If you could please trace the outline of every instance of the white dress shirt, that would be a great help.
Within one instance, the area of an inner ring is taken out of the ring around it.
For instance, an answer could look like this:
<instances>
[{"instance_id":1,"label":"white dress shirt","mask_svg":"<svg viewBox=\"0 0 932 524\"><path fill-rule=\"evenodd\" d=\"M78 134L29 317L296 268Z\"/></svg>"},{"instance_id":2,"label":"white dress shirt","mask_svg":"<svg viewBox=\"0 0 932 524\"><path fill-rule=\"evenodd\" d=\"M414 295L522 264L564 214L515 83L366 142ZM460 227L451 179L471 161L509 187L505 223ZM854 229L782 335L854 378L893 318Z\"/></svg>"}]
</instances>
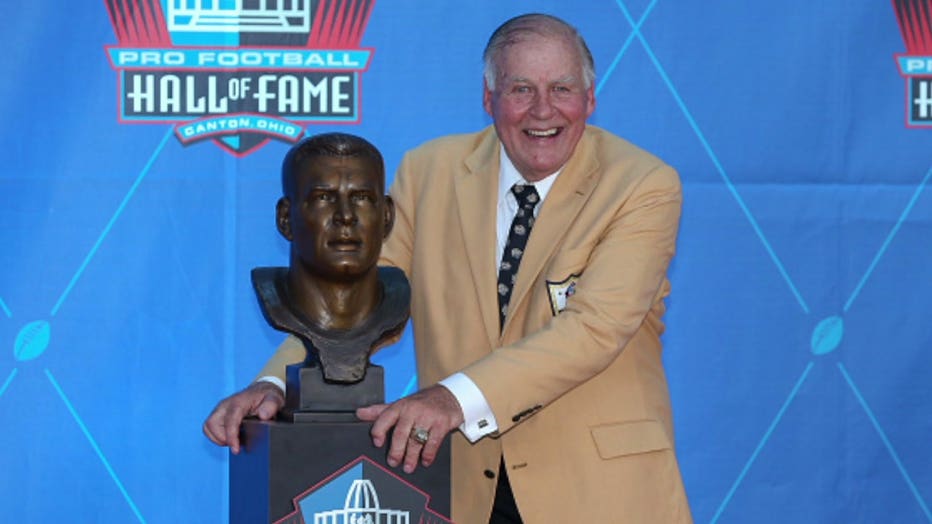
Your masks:
<instances>
[{"instance_id":1,"label":"white dress shirt","mask_svg":"<svg viewBox=\"0 0 932 524\"><path fill-rule=\"evenodd\" d=\"M547 195L558 175L559 171L539 181L532 183L527 182L514 166L502 146L500 153L500 166L497 208L497 245L494 263L498 267L508 239L511 224L518 209L517 200L510 188L515 184L526 184L534 186L540 198L540 202L534 209L534 217L537 217ZM497 422L489 405L481 391L469 377L462 373L456 373L438 382L455 396L463 411L464 423L458 428L470 442L475 442L485 436L498 430Z\"/></svg>"}]
</instances>

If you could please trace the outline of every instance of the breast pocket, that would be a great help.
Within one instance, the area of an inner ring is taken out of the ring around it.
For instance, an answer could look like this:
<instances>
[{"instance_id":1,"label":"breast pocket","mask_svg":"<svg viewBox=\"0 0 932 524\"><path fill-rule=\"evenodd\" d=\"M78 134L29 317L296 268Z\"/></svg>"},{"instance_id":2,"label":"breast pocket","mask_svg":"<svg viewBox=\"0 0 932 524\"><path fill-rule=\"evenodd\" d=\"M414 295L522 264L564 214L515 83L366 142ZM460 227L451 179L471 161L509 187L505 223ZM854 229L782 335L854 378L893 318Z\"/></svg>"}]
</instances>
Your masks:
<instances>
[{"instance_id":1,"label":"breast pocket","mask_svg":"<svg viewBox=\"0 0 932 524\"><path fill-rule=\"evenodd\" d=\"M576 291L576 285L587 264L590 253L590 249L575 249L560 252L555 256L546 273L547 277L545 282L552 312L555 316L565 309L568 300Z\"/></svg>"}]
</instances>

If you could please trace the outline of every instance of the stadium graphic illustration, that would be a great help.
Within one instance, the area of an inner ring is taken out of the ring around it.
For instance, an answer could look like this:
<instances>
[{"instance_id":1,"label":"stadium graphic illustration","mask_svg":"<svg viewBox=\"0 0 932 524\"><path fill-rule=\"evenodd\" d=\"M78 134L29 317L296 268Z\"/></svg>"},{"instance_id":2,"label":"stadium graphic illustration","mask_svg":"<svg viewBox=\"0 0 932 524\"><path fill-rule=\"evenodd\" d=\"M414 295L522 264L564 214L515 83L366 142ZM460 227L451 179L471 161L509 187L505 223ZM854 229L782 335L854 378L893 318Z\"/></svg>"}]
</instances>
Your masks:
<instances>
[{"instance_id":1,"label":"stadium graphic illustration","mask_svg":"<svg viewBox=\"0 0 932 524\"><path fill-rule=\"evenodd\" d=\"M260 0L256 1L238 0L231 2L224 2L220 0L168 0L168 28L170 32L192 31L199 32L234 32L309 33L311 20L311 0Z\"/></svg>"},{"instance_id":2,"label":"stadium graphic illustration","mask_svg":"<svg viewBox=\"0 0 932 524\"><path fill-rule=\"evenodd\" d=\"M276 524L448 524L450 520L430 508L430 501L427 495L389 470L365 456L360 456L335 473L294 498L295 511L280 520Z\"/></svg>"}]
</instances>

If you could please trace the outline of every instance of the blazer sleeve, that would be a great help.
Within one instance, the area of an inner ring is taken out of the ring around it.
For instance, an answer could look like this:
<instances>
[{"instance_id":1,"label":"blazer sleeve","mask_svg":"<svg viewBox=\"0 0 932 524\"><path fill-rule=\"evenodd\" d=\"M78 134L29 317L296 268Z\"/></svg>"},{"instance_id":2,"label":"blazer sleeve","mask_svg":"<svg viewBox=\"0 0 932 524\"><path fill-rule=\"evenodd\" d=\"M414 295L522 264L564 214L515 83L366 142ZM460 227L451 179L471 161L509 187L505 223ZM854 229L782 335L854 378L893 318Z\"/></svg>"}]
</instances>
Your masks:
<instances>
[{"instance_id":1,"label":"blazer sleeve","mask_svg":"<svg viewBox=\"0 0 932 524\"><path fill-rule=\"evenodd\" d=\"M275 376L285 383L285 369L287 365L300 362L305 359L306 353L303 345L299 339L293 335L289 335L279 346L274 354L266 363L258 375L256 379L269 376Z\"/></svg>"},{"instance_id":2,"label":"blazer sleeve","mask_svg":"<svg viewBox=\"0 0 932 524\"><path fill-rule=\"evenodd\" d=\"M411 180L416 174L411 168L411 164L408 153L403 158L397 172L389 193L394 202L395 210L395 221L392 229L382 248L379 264L385 266L393 266L402 269L406 275L410 275L414 240L415 206L416 196L413 189L417 185Z\"/></svg>"},{"instance_id":3,"label":"blazer sleeve","mask_svg":"<svg viewBox=\"0 0 932 524\"><path fill-rule=\"evenodd\" d=\"M625 202L618 208L589 254L588 262L576 285L575 294L567 300L565 309L553 318L540 330L530 333L515 343L499 349L462 370L476 383L487 399L503 432L606 368L615 360L642 325L655 302L660 301L667 268L674 253L682 200L680 183L676 171L662 164L645 175Z\"/></svg>"}]
</instances>

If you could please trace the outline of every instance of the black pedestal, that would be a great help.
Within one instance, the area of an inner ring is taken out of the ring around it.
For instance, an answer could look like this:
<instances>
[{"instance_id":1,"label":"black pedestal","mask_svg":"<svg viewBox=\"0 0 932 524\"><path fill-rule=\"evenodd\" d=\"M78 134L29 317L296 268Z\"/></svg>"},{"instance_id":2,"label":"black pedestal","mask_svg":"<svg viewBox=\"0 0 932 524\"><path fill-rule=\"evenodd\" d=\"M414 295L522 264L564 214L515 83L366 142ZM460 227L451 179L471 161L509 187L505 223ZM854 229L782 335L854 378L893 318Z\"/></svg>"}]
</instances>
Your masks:
<instances>
[{"instance_id":1,"label":"black pedestal","mask_svg":"<svg viewBox=\"0 0 932 524\"><path fill-rule=\"evenodd\" d=\"M248 420L243 422L241 454L230 456L230 523L341 524L345 522L407 524L437 524L449 522L450 504L450 459L449 438L445 439L435 462L428 468L419 467L412 475L405 474L400 468L392 469L385 464L386 447L381 449L373 447L369 431L372 424L364 422L319 422L295 423Z\"/></svg>"}]
</instances>

